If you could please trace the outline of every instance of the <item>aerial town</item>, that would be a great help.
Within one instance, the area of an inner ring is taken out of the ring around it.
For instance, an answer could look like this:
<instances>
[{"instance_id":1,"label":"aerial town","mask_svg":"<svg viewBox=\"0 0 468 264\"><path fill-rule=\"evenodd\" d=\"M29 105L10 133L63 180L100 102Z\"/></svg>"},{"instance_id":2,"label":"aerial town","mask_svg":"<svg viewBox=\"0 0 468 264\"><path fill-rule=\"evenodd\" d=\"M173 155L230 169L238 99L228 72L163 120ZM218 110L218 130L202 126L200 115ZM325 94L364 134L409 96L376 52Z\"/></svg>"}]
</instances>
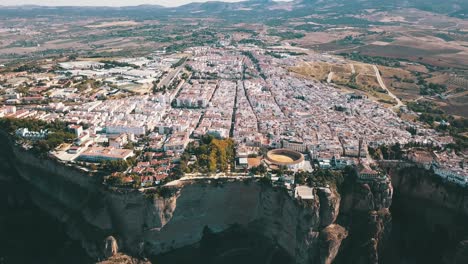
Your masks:
<instances>
[{"instance_id":1,"label":"aerial town","mask_svg":"<svg viewBox=\"0 0 468 264\"><path fill-rule=\"evenodd\" d=\"M363 0L83 0L1 0L0 5L0 264L66 263L71 264L164 263L251 264L396 264L468 264L468 0L405 0L385 1Z\"/></svg>"},{"instance_id":2,"label":"aerial town","mask_svg":"<svg viewBox=\"0 0 468 264\"><path fill-rule=\"evenodd\" d=\"M110 172L106 184L139 188L151 188L175 180L200 177L266 177L292 190L297 185L296 195L309 196L295 179L295 174L317 170L338 170L348 166L355 166L361 180L385 180L385 172L379 168L375 152L384 145L401 152L385 159L417 163L430 169L442 178L462 186L468 186L468 176L465 158L443 147L454 142L450 136L426 127L423 123L402 118L412 113L405 105L389 106L369 99L365 94L343 90L332 83L305 78L290 71L290 67L306 61L340 61L339 57L322 54L309 54L293 52L276 48L273 52L250 45L239 47L192 47L181 53L169 54L159 51L146 57L117 59L113 60L73 59L41 65L42 72L13 71L3 75L1 85L3 104L0 108L1 120L40 120L42 125L37 131L27 127L15 127L14 135L25 148L38 149L59 162L72 165L89 172L104 170ZM63 131L50 131L45 124L57 122L64 123ZM47 140L57 133L68 136L52 143ZM212 152L204 150L202 144L214 144L217 148L208 147Z\"/></svg>"}]
</instances>

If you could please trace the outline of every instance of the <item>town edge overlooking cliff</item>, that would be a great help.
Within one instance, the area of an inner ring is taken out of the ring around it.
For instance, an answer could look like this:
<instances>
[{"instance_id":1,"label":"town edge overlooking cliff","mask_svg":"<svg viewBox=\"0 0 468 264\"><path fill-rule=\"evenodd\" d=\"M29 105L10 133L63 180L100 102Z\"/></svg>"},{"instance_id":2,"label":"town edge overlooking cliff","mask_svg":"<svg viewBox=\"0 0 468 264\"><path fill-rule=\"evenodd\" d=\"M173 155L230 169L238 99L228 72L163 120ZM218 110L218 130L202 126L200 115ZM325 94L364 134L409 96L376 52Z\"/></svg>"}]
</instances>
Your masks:
<instances>
[{"instance_id":1,"label":"town edge overlooking cliff","mask_svg":"<svg viewBox=\"0 0 468 264\"><path fill-rule=\"evenodd\" d=\"M349 255L356 258L356 263L382 263L391 237L392 218L390 212L393 190L391 182L349 182L338 191L335 187L314 189L314 199L302 201L294 199L282 188L274 187L267 183L251 179L247 180L202 179L176 183L164 194L149 196L137 191L115 191L103 186L92 176L50 160L38 158L14 143L2 132L2 143L6 148L2 149L2 167L8 164L20 179L32 187L29 196L34 203L47 213L52 215L67 226L67 233L71 239L80 241L86 252L96 260L104 257L105 239L110 236L115 237L119 250L138 257L150 257L182 247L195 244L202 239L203 228L207 227L216 232L222 232L237 223L250 232L266 237L293 257L295 263L332 263L334 259L338 261L351 251L368 254L357 257L356 253ZM447 188L461 188L455 184L436 182L437 176L428 177L422 168L403 168L403 173L395 167L389 170L393 182L401 196L421 200L454 216L453 221L461 221L457 217L466 218L466 190L442 193ZM450 242L459 239L461 253L465 248L462 239L467 230L462 227L453 231L450 221L439 223L435 220L423 219L431 225L450 229ZM440 191L442 196L432 196L430 189ZM425 185L421 190L413 190L419 184Z\"/></svg>"},{"instance_id":2,"label":"town edge overlooking cliff","mask_svg":"<svg viewBox=\"0 0 468 264\"><path fill-rule=\"evenodd\" d=\"M249 264L455 264L468 263L468 55L468 1L456 0L375 1L371 0L301 0L287 1L257 0L226 2L221 0L169 8L151 5L128 7L84 7L0 6L0 264L166 263Z\"/></svg>"},{"instance_id":3,"label":"town edge overlooking cliff","mask_svg":"<svg viewBox=\"0 0 468 264\"><path fill-rule=\"evenodd\" d=\"M164 197L152 194L146 195L137 191L110 190L102 186L91 176L48 160L40 159L9 142L6 137L1 140L15 156L6 156L8 163L19 169L18 174L27 182L33 186L32 199L40 207L67 224L69 235L73 238L81 241L88 254L96 258L104 256L101 249L105 237L112 235L118 238L120 249L135 255L143 253L149 256L198 242L201 238L203 228L207 226L216 232L220 232L234 224L240 224L249 228L260 227L264 230L257 230L268 238L278 237L278 243L290 254L301 258L306 262L310 257L319 258L328 258L328 251L314 247L312 253L305 242L309 241L317 244L319 240L320 227L326 227L333 223L337 216L339 205L339 198L329 191L324 192L324 205L320 210L318 201L308 202L296 202L282 189L275 189L268 185L253 180L248 182L224 180L212 180L188 181L172 187ZM277 218L282 220L284 227L278 230ZM337 247L347 232L343 229L339 239ZM309 234L309 230L315 229L314 234ZM19 160L17 155L24 157Z\"/></svg>"}]
</instances>

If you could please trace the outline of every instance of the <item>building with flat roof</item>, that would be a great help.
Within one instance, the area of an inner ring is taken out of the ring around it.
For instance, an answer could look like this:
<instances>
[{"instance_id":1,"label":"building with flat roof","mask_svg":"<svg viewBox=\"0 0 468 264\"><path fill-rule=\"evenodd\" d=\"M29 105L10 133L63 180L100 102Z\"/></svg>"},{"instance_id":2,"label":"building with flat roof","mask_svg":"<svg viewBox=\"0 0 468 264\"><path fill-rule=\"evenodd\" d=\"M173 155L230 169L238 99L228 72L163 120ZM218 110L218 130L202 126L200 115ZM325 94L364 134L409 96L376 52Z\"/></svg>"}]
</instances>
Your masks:
<instances>
[{"instance_id":1,"label":"building with flat roof","mask_svg":"<svg viewBox=\"0 0 468 264\"><path fill-rule=\"evenodd\" d=\"M106 125L106 133L111 134L132 134L140 136L140 135L144 135L146 132L146 126L142 124L143 125L128 125L108 124L110 125Z\"/></svg>"},{"instance_id":2,"label":"building with flat roof","mask_svg":"<svg viewBox=\"0 0 468 264\"><path fill-rule=\"evenodd\" d=\"M172 151L180 153L182 153L189 142L189 134L186 132L178 132L180 133L175 133L171 135L164 145L164 151Z\"/></svg>"},{"instance_id":3,"label":"building with flat roof","mask_svg":"<svg viewBox=\"0 0 468 264\"><path fill-rule=\"evenodd\" d=\"M283 148L296 151L298 152L305 153L307 149L305 143L298 140L288 139L287 140L283 140L282 143Z\"/></svg>"},{"instance_id":4,"label":"building with flat roof","mask_svg":"<svg viewBox=\"0 0 468 264\"><path fill-rule=\"evenodd\" d=\"M378 181L386 179L386 175L377 171L374 170L367 166L360 165L362 169L358 170L358 180L361 181L373 181L378 180Z\"/></svg>"},{"instance_id":5,"label":"building with flat roof","mask_svg":"<svg viewBox=\"0 0 468 264\"><path fill-rule=\"evenodd\" d=\"M83 132L83 127L80 125L72 124L67 127L74 133L76 137L80 137Z\"/></svg>"},{"instance_id":6,"label":"building with flat roof","mask_svg":"<svg viewBox=\"0 0 468 264\"><path fill-rule=\"evenodd\" d=\"M121 148L125 146L128 142L128 138L127 134L122 134L116 137L110 137L109 140L109 146L115 148Z\"/></svg>"},{"instance_id":7,"label":"building with flat roof","mask_svg":"<svg viewBox=\"0 0 468 264\"><path fill-rule=\"evenodd\" d=\"M82 152L78 158L80 160L88 161L93 162L112 161L115 160L125 160L130 157L134 156L133 150L127 149L117 149L109 147L91 147L86 150L87 151Z\"/></svg>"},{"instance_id":8,"label":"building with flat roof","mask_svg":"<svg viewBox=\"0 0 468 264\"><path fill-rule=\"evenodd\" d=\"M312 200L314 199L313 188L312 188L308 186L297 186L295 189L295 195L294 195L296 199L299 198L302 200Z\"/></svg>"}]
</instances>

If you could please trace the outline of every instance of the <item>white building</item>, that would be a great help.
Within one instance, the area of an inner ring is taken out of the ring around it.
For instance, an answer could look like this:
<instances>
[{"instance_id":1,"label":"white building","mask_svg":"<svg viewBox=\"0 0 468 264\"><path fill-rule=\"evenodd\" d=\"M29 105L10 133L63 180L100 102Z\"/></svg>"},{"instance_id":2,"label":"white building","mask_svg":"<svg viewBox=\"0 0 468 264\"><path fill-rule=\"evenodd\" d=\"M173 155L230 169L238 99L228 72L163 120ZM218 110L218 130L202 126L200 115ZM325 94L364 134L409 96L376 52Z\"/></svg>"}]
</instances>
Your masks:
<instances>
[{"instance_id":1,"label":"white building","mask_svg":"<svg viewBox=\"0 0 468 264\"><path fill-rule=\"evenodd\" d=\"M109 146L115 148L121 148L127 144L128 142L128 138L127 134L122 134L117 137L113 138L109 138Z\"/></svg>"},{"instance_id":2,"label":"white building","mask_svg":"<svg viewBox=\"0 0 468 264\"><path fill-rule=\"evenodd\" d=\"M293 150L298 152L305 153L307 149L305 144L302 142L295 140L283 140L282 142L283 148Z\"/></svg>"},{"instance_id":3,"label":"white building","mask_svg":"<svg viewBox=\"0 0 468 264\"><path fill-rule=\"evenodd\" d=\"M72 131L73 131L76 137L80 137L83 132L83 127L79 125L69 125L68 128Z\"/></svg>"},{"instance_id":4,"label":"white building","mask_svg":"<svg viewBox=\"0 0 468 264\"><path fill-rule=\"evenodd\" d=\"M446 169L438 168L434 168L434 170L435 174L442 178L447 180L448 181L456 184L462 186L468 186L468 177L465 175L459 174L455 172Z\"/></svg>"},{"instance_id":5,"label":"white building","mask_svg":"<svg viewBox=\"0 0 468 264\"><path fill-rule=\"evenodd\" d=\"M146 131L146 127L144 126L136 126L116 125L109 125L107 126L106 127L106 133L111 134L132 134L140 136L141 135L145 135Z\"/></svg>"},{"instance_id":6,"label":"white building","mask_svg":"<svg viewBox=\"0 0 468 264\"><path fill-rule=\"evenodd\" d=\"M34 131L29 131L29 129L27 128L21 128L16 131L16 135L23 138L31 140L41 140L46 139L49 133L47 130L42 130L38 132Z\"/></svg>"},{"instance_id":7,"label":"white building","mask_svg":"<svg viewBox=\"0 0 468 264\"><path fill-rule=\"evenodd\" d=\"M87 150L80 154L79 159L82 160L93 162L109 161L116 160L125 160L130 157L134 156L133 150L125 149L118 149L102 147L92 147L87 149Z\"/></svg>"},{"instance_id":8,"label":"white building","mask_svg":"<svg viewBox=\"0 0 468 264\"><path fill-rule=\"evenodd\" d=\"M180 132L182 133L176 133L171 135L167 142L164 145L164 151L172 151L180 153L184 151L189 142L189 134L185 132Z\"/></svg>"}]
</instances>

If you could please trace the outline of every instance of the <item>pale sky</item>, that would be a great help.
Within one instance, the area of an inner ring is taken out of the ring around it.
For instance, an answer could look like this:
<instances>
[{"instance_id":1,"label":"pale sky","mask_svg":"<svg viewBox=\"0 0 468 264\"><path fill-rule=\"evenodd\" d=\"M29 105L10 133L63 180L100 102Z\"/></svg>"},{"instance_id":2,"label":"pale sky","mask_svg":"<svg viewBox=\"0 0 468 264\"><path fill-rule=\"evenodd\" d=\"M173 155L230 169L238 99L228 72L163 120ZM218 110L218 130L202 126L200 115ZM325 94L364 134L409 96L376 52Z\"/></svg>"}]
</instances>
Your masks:
<instances>
[{"instance_id":1,"label":"pale sky","mask_svg":"<svg viewBox=\"0 0 468 264\"><path fill-rule=\"evenodd\" d=\"M16 5L27 5L68 6L132 6L144 4L154 4L168 6L177 6L185 4L192 2L205 2L208 0L76 0L72 1L68 0L0 0L0 5L5 5L9 6ZM222 0L228 2L238 2L241 0Z\"/></svg>"}]
</instances>

